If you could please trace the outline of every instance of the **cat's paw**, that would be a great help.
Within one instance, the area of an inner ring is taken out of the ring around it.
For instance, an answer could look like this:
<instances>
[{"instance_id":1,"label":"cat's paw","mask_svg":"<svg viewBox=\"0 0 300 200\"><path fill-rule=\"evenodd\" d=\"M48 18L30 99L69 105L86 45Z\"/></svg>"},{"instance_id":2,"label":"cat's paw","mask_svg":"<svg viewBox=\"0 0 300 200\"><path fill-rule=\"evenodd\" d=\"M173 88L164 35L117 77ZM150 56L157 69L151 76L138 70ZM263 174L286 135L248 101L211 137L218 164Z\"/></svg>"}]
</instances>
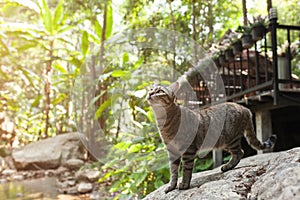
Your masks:
<instances>
[{"instance_id":1,"label":"cat's paw","mask_svg":"<svg viewBox=\"0 0 300 200\"><path fill-rule=\"evenodd\" d=\"M176 184L171 184L171 185L167 187L164 191L166 193L167 193L175 189L176 188Z\"/></svg>"},{"instance_id":2,"label":"cat's paw","mask_svg":"<svg viewBox=\"0 0 300 200\"><path fill-rule=\"evenodd\" d=\"M224 172L228 171L233 168L231 167L227 166L229 165L224 165L221 167L221 171Z\"/></svg>"},{"instance_id":3,"label":"cat's paw","mask_svg":"<svg viewBox=\"0 0 300 200\"><path fill-rule=\"evenodd\" d=\"M185 183L181 182L179 185L179 190L185 190L189 188L191 186L187 183Z\"/></svg>"},{"instance_id":4,"label":"cat's paw","mask_svg":"<svg viewBox=\"0 0 300 200\"><path fill-rule=\"evenodd\" d=\"M272 135L269 139L268 137L268 140L264 142L264 144L265 148L269 149L273 149L277 140L277 136L276 135Z\"/></svg>"}]
</instances>

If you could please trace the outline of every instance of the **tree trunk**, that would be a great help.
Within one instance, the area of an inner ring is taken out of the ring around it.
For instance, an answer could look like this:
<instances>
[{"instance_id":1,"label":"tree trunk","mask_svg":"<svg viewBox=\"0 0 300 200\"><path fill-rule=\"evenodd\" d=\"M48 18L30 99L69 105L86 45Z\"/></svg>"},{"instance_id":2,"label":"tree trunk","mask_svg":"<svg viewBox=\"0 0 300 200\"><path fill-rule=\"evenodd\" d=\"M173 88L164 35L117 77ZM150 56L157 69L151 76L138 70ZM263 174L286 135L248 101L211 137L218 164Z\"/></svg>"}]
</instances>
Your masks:
<instances>
[{"instance_id":1,"label":"tree trunk","mask_svg":"<svg viewBox=\"0 0 300 200\"><path fill-rule=\"evenodd\" d=\"M50 94L51 92L51 81L52 65L53 49L54 41L50 41L50 45L49 59L46 64L46 68L44 78L45 76L44 94L45 92L45 118L46 116L45 123L45 128L44 137L48 138L48 132L50 124L49 123L49 117L51 102Z\"/></svg>"},{"instance_id":2,"label":"tree trunk","mask_svg":"<svg viewBox=\"0 0 300 200\"><path fill-rule=\"evenodd\" d=\"M208 47L212 47L211 46L213 42L214 26L213 27L214 23L213 10L213 4L212 0L210 0L208 4L208 26L209 28L208 41L205 43L208 44Z\"/></svg>"},{"instance_id":3,"label":"tree trunk","mask_svg":"<svg viewBox=\"0 0 300 200\"><path fill-rule=\"evenodd\" d=\"M197 59L198 55L198 51L197 49L198 47L197 38L196 17L197 17L195 5L196 1L194 0L193 0L192 5L193 19L192 21L193 33L192 35L194 43L193 46L194 44L194 55L195 63L197 63L198 57Z\"/></svg>"},{"instance_id":4,"label":"tree trunk","mask_svg":"<svg viewBox=\"0 0 300 200\"><path fill-rule=\"evenodd\" d=\"M271 7L272 9L272 0L267 0L267 10L269 13L270 9Z\"/></svg>"},{"instance_id":5,"label":"tree trunk","mask_svg":"<svg viewBox=\"0 0 300 200\"><path fill-rule=\"evenodd\" d=\"M102 74L104 65L103 66L104 58L104 51L105 51L104 47L104 43L106 39L106 35L107 17L107 3L109 2L106 2L104 6L103 21L102 34L101 39L100 56L100 69L99 73ZM102 115L98 120L99 124L101 128L104 132L105 133L106 126L105 123L105 118L104 111ZM104 93L100 99L99 106L103 103L107 101L107 93ZM107 87L104 81L99 87L99 93L100 95L101 91L105 91L107 88ZM99 84L98 82L97 85ZM97 93L96 95L98 95Z\"/></svg>"},{"instance_id":6,"label":"tree trunk","mask_svg":"<svg viewBox=\"0 0 300 200\"><path fill-rule=\"evenodd\" d=\"M172 29L174 34L173 43L172 48L173 46L173 58L172 62L173 70L173 81L175 81L176 71L176 60L175 62L176 56L176 38L175 34L176 28L175 22L174 15L172 7L172 1L168 1L170 10L171 17Z\"/></svg>"},{"instance_id":7,"label":"tree trunk","mask_svg":"<svg viewBox=\"0 0 300 200\"><path fill-rule=\"evenodd\" d=\"M243 20L244 26L247 26L248 25L247 10L247 5L246 0L242 0L243 14Z\"/></svg>"}]
</instances>

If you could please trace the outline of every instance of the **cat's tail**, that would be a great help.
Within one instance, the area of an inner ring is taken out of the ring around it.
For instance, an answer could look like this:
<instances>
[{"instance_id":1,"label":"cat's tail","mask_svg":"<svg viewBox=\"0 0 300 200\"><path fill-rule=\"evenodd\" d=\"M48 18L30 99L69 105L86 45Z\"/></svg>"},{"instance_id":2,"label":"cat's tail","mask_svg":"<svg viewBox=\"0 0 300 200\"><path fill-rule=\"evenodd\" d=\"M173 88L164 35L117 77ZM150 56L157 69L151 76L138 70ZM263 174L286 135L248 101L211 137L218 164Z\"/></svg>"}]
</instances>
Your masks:
<instances>
[{"instance_id":1,"label":"cat's tail","mask_svg":"<svg viewBox=\"0 0 300 200\"><path fill-rule=\"evenodd\" d=\"M249 110L250 114L250 120L248 120L248 124L245 132L244 135L249 145L253 148L257 150L262 150L273 149L277 139L277 136L275 135L273 135L264 142L263 143L257 139L256 134L254 130L253 124L252 121L252 115L250 111Z\"/></svg>"}]
</instances>

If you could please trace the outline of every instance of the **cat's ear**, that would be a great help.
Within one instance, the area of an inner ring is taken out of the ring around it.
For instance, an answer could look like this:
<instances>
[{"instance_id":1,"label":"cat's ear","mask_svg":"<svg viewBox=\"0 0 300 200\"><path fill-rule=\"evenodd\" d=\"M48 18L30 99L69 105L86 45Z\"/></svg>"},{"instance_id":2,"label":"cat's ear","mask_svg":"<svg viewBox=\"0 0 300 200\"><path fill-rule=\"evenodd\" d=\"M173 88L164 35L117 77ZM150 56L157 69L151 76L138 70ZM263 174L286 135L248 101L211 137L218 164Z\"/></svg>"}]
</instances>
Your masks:
<instances>
[{"instance_id":1,"label":"cat's ear","mask_svg":"<svg viewBox=\"0 0 300 200\"><path fill-rule=\"evenodd\" d=\"M169 87L175 94L178 90L179 88L179 83L177 82L172 83Z\"/></svg>"}]
</instances>

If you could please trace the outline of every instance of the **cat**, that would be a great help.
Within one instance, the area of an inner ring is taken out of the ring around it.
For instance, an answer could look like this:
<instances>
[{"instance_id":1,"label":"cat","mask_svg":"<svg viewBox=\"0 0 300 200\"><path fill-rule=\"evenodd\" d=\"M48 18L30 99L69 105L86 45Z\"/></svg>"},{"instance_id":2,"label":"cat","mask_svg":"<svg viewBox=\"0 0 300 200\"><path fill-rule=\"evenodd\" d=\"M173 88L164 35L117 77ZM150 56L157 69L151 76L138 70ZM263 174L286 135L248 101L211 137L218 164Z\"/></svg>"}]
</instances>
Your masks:
<instances>
[{"instance_id":1,"label":"cat","mask_svg":"<svg viewBox=\"0 0 300 200\"><path fill-rule=\"evenodd\" d=\"M235 103L231 103L227 102L218 104L205 109L200 109L196 111L183 106L177 105L175 101L175 94L178 90L179 86L179 82L175 82L168 87L157 86L150 90L146 97L155 114L156 122L162 139L167 148L170 165L170 171L171 177L169 185L165 190L165 194L177 188L178 174L179 167L182 160L182 171L183 176L178 188L181 190L189 188L192 176L192 172L194 165L194 159L198 150L202 148L206 135L210 129L210 134L216 136L215 143L211 143L212 146L207 146L206 149L222 149L228 151L231 155L231 159L220 168L224 172L233 169L239 162L243 156L243 151L241 147L241 140L244 136L248 143L254 148L258 150L272 149L276 141L276 135L272 135L266 142L262 143L257 139L253 126L251 111L247 108ZM211 124L218 124L218 120L224 123L220 127Z\"/></svg>"}]
</instances>

